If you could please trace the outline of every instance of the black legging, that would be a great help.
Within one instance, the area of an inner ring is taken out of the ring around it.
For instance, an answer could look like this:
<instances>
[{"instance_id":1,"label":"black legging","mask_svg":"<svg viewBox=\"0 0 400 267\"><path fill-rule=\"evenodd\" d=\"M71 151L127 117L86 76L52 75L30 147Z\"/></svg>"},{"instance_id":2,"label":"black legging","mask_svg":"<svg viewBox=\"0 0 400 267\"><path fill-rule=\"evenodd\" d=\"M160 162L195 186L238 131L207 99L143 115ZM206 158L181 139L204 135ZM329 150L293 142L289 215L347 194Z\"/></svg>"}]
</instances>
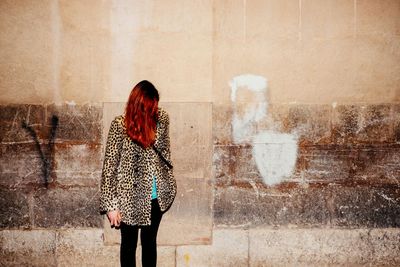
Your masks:
<instances>
[{"instance_id":1,"label":"black legging","mask_svg":"<svg viewBox=\"0 0 400 267\"><path fill-rule=\"evenodd\" d=\"M142 250L142 267L156 267L157 259L157 244L156 242L158 229L162 216L159 205L157 199L153 199L151 203L151 226L134 226L128 225L122 222L120 227L121 233L120 260L121 267L136 267L136 261L135 259L137 243L138 233L138 229L141 228L141 234L140 234Z\"/></svg>"}]
</instances>

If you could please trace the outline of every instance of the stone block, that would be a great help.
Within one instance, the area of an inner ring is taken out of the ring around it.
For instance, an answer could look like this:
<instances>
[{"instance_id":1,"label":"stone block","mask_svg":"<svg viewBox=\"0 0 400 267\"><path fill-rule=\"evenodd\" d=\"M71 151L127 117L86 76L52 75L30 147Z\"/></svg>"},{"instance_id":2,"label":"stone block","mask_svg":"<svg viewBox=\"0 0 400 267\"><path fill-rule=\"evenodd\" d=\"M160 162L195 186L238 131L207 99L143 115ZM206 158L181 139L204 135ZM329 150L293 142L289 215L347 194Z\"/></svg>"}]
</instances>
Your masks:
<instances>
[{"instance_id":1,"label":"stone block","mask_svg":"<svg viewBox=\"0 0 400 267\"><path fill-rule=\"evenodd\" d=\"M332 225L343 227L355 227L360 228L364 227L377 228L381 228L400 227L400 188L398 185L376 186L344 186L338 185L336 186L332 186L326 196L327 206L330 212L331 221L330 219L331 226Z\"/></svg>"},{"instance_id":2,"label":"stone block","mask_svg":"<svg viewBox=\"0 0 400 267\"><path fill-rule=\"evenodd\" d=\"M61 230L57 232L57 242L56 255L58 267L59 266L120 266L120 246L116 245L108 246L103 243L103 229L69 229L67 230ZM157 250L158 254L158 266L170 267L175 266L175 247L158 246ZM141 266L141 247L138 245L136 253L136 260L137 266Z\"/></svg>"},{"instance_id":3,"label":"stone block","mask_svg":"<svg viewBox=\"0 0 400 267\"><path fill-rule=\"evenodd\" d=\"M170 210L166 213L160 226L159 233L159 245L174 245L197 244L208 244L211 242L212 228L212 189L210 183L203 179L180 178L178 181L178 192L174 203Z\"/></svg>"},{"instance_id":4,"label":"stone block","mask_svg":"<svg viewBox=\"0 0 400 267\"><path fill-rule=\"evenodd\" d=\"M378 184L398 184L400 177L400 167L398 163L400 159L400 149L399 145L391 144L393 145L377 146L366 146L358 149L348 156L351 158L351 166L349 176L350 180L365 182L363 183Z\"/></svg>"},{"instance_id":5,"label":"stone block","mask_svg":"<svg viewBox=\"0 0 400 267\"><path fill-rule=\"evenodd\" d=\"M329 144L331 141L331 106L327 105L317 105L271 104L268 108L264 117L260 122L253 121L247 126L253 129L246 129L249 133L249 142L251 143L252 138L255 134L265 130L272 130L283 133L288 133L293 134L299 137L299 142L300 146ZM232 131L232 126L233 112L244 112L241 105L236 105L236 111L234 107L226 105L213 105L213 136L214 144L219 145L233 144Z\"/></svg>"},{"instance_id":6,"label":"stone block","mask_svg":"<svg viewBox=\"0 0 400 267\"><path fill-rule=\"evenodd\" d=\"M176 265L176 247L170 246L158 246L157 249L157 266L164 267L175 267ZM142 253L141 246L138 246L136 254L136 266L140 267L144 267L143 266L141 262L141 257Z\"/></svg>"},{"instance_id":7,"label":"stone block","mask_svg":"<svg viewBox=\"0 0 400 267\"><path fill-rule=\"evenodd\" d=\"M103 112L102 110L103 116L102 123L103 127L102 142L104 148L107 140L107 138L112 120L117 116L124 114L125 107L126 103L124 102L115 102L113 103L104 103L103 106Z\"/></svg>"},{"instance_id":8,"label":"stone block","mask_svg":"<svg viewBox=\"0 0 400 267\"><path fill-rule=\"evenodd\" d=\"M57 241L56 252L57 266L112 266L119 266L119 246L105 246L103 243L103 231L100 229L75 229L61 230L57 232Z\"/></svg>"},{"instance_id":9,"label":"stone block","mask_svg":"<svg viewBox=\"0 0 400 267\"><path fill-rule=\"evenodd\" d=\"M104 238L104 244L109 246L112 245L119 245L121 236L120 237L120 232L119 228L111 227L111 225L106 215L103 215L102 218L103 222Z\"/></svg>"},{"instance_id":10,"label":"stone block","mask_svg":"<svg viewBox=\"0 0 400 267\"><path fill-rule=\"evenodd\" d=\"M26 187L27 188L32 188L44 186L45 182L43 168L43 160L41 156L37 145L31 143L23 144L14 143L16 144L0 144L0 184L5 187L18 188Z\"/></svg>"},{"instance_id":11,"label":"stone block","mask_svg":"<svg viewBox=\"0 0 400 267\"><path fill-rule=\"evenodd\" d=\"M82 143L92 143L99 144L101 143L102 129L102 107L95 105L73 105L68 104L64 105L51 105L47 106L46 132L49 134L52 126L52 116L57 116L58 120L58 126L55 135L55 142L58 143L63 142Z\"/></svg>"},{"instance_id":12,"label":"stone block","mask_svg":"<svg viewBox=\"0 0 400 267\"><path fill-rule=\"evenodd\" d=\"M400 35L383 34L386 30L382 28L376 33L369 33L357 34L357 38L353 38L353 49L350 49L351 55L351 64L352 68L351 75L351 88L347 88L355 93L348 95L348 100L344 99L339 102L355 103L353 102L390 103L396 102L396 95L398 95L399 87L398 88L400 67L397 63L400 58L399 49L396 45L400 39ZM375 18L377 13L384 16L382 12L375 10L370 14ZM380 77L378 80L376 77Z\"/></svg>"},{"instance_id":13,"label":"stone block","mask_svg":"<svg viewBox=\"0 0 400 267\"><path fill-rule=\"evenodd\" d=\"M361 143L392 143L393 141L392 123L391 112L391 105L387 104L379 104L374 105L366 105L361 107L362 112L362 116L360 122L359 121L360 127L357 133L357 141Z\"/></svg>"},{"instance_id":14,"label":"stone block","mask_svg":"<svg viewBox=\"0 0 400 267\"><path fill-rule=\"evenodd\" d=\"M212 126L213 141L214 145L225 145L232 144L233 140L232 139L232 123L233 107L229 105L213 105L213 109L212 118L213 121Z\"/></svg>"},{"instance_id":15,"label":"stone block","mask_svg":"<svg viewBox=\"0 0 400 267\"><path fill-rule=\"evenodd\" d=\"M299 143L300 147L312 145L327 145L333 142L337 144L358 143L390 143L394 141L392 124L395 119L392 114L396 114L396 106L392 106L388 104L364 105L340 105L333 108L329 105L309 105L287 104L273 104L268 107L267 115L260 123L254 123L255 127L251 132L258 132L268 129L280 132L296 134L299 138ZM224 145L232 143L232 119L233 107L226 105L214 105L213 118L215 122L213 126L213 133L214 143L220 145ZM331 133L331 123L333 128Z\"/></svg>"},{"instance_id":16,"label":"stone block","mask_svg":"<svg viewBox=\"0 0 400 267\"><path fill-rule=\"evenodd\" d=\"M272 104L269 109L272 118L272 122L268 123L267 127L283 133L292 133L299 137L299 147L313 145L322 145L331 143L331 121L332 109L330 105L299 105L291 104L287 105L283 104Z\"/></svg>"},{"instance_id":17,"label":"stone block","mask_svg":"<svg viewBox=\"0 0 400 267\"><path fill-rule=\"evenodd\" d=\"M399 2L391 0L392 1L379 1L368 0L357 3L357 33L361 34L378 35L380 36L384 34L387 35L393 35L400 34L400 23L398 19L400 15L400 6ZM383 16L376 16L376 14L380 14Z\"/></svg>"},{"instance_id":18,"label":"stone block","mask_svg":"<svg viewBox=\"0 0 400 267\"><path fill-rule=\"evenodd\" d=\"M214 102L230 103L228 82L234 77L241 73L247 73L251 71L265 77L270 81L269 99L270 103L287 103L294 102L330 104L334 103L375 102L378 98L383 103L391 103L395 97L398 79L399 66L395 63L398 57L393 55L393 49L386 48L396 47L399 37L395 36L375 38L368 36L359 36L355 39L350 37L323 39L307 39L303 38L301 42L294 42L290 40L255 38L246 40L243 22L234 21L240 25L232 36L238 35L234 38L216 39L214 50L214 83L214 87L219 89L214 91ZM216 11L221 17L216 20L223 23L238 11L236 10L227 16ZM331 34L321 31L320 34ZM373 77L383 77L377 80ZM238 5L244 4L234 2Z\"/></svg>"},{"instance_id":19,"label":"stone block","mask_svg":"<svg viewBox=\"0 0 400 267\"><path fill-rule=\"evenodd\" d=\"M53 82L58 70L54 65L55 55L57 52L55 33L55 25L53 16L56 6L53 1L45 0L39 3L32 1L24 1L23 3L14 1L2 1L1 5L0 30L2 34L0 55L2 59L0 66L0 94L2 103L40 103L53 101L53 95L56 84Z\"/></svg>"},{"instance_id":20,"label":"stone block","mask_svg":"<svg viewBox=\"0 0 400 267\"><path fill-rule=\"evenodd\" d=\"M174 170L175 175L180 177L195 178L202 178L207 179L211 177L212 139L212 107L211 103L163 103L162 106L166 109L170 116L170 127L171 149L172 156L175 163Z\"/></svg>"},{"instance_id":21,"label":"stone block","mask_svg":"<svg viewBox=\"0 0 400 267\"><path fill-rule=\"evenodd\" d=\"M400 104L394 104L392 107L392 114L393 128L394 142L399 143L400 143Z\"/></svg>"},{"instance_id":22,"label":"stone block","mask_svg":"<svg viewBox=\"0 0 400 267\"><path fill-rule=\"evenodd\" d=\"M62 98L80 103L90 102L100 103L103 99L103 93L109 85L110 79L110 63L109 58L104 56L110 52L111 38L110 25L110 18L111 2L105 1L100 3L95 1L73 1L63 1L59 3L59 15L58 19L60 24L59 34L61 37L59 43L60 62L59 67L59 83L62 90Z\"/></svg>"},{"instance_id":23,"label":"stone block","mask_svg":"<svg viewBox=\"0 0 400 267\"><path fill-rule=\"evenodd\" d=\"M215 180L217 184L221 183L224 184L229 184L240 181L244 182L255 181L262 181L254 159L252 153L252 146L235 146L214 146L213 164L214 168Z\"/></svg>"},{"instance_id":24,"label":"stone block","mask_svg":"<svg viewBox=\"0 0 400 267\"><path fill-rule=\"evenodd\" d=\"M291 103L291 102L304 103L331 104L336 102L343 103L350 103L366 101L373 101L374 98L366 98L365 94L361 93L354 88L355 84L360 82L354 78L361 69L354 67L354 52L356 40L350 37L330 38L307 38L300 34L301 41L291 43L296 47L284 51L289 54L280 66L280 74L276 90L271 90L271 103ZM325 33L322 27L335 27L335 24L325 25L314 24L309 34L335 35L342 33L329 32ZM330 2L328 9L338 8ZM321 8L322 12L326 12L326 8ZM380 90L380 95L383 95L383 90ZM318 9L314 9L313 12L318 12ZM373 92L374 97L379 95ZM381 101L390 101L389 98ZM274 68L273 64L270 68ZM318 29L320 25L322 28Z\"/></svg>"},{"instance_id":25,"label":"stone block","mask_svg":"<svg viewBox=\"0 0 400 267\"><path fill-rule=\"evenodd\" d=\"M348 0L339 2L332 0L328 1L323 4L316 0L309 0L301 3L301 29L302 38L307 39L327 39L351 37L353 35L354 3Z\"/></svg>"},{"instance_id":26,"label":"stone block","mask_svg":"<svg viewBox=\"0 0 400 267\"><path fill-rule=\"evenodd\" d=\"M57 180L58 184L71 186L72 185L87 186L96 187L100 184L102 164L102 148L100 144L94 144L86 143L84 144L57 144L55 147L55 159Z\"/></svg>"},{"instance_id":27,"label":"stone block","mask_svg":"<svg viewBox=\"0 0 400 267\"><path fill-rule=\"evenodd\" d=\"M99 213L99 205L98 188L78 187L65 187L67 188L41 189L36 191L34 197L33 207L34 225L37 227L55 228L66 227L101 227L102 223L101 216Z\"/></svg>"},{"instance_id":28,"label":"stone block","mask_svg":"<svg viewBox=\"0 0 400 267\"><path fill-rule=\"evenodd\" d=\"M176 266L194 266L198 267L219 266L223 267L226 266L248 266L248 254L249 246L248 233L246 230L224 229L213 229L213 240L212 245L200 246L201 245L193 246L181 246L177 247L176 260Z\"/></svg>"},{"instance_id":29,"label":"stone block","mask_svg":"<svg viewBox=\"0 0 400 267\"><path fill-rule=\"evenodd\" d=\"M399 227L395 228L371 229L369 231L361 233L359 238L373 248L370 255L370 260L373 264L380 265L386 264L390 266L398 266L400 263L400 259L398 256L398 252L400 249L400 238Z\"/></svg>"},{"instance_id":30,"label":"stone block","mask_svg":"<svg viewBox=\"0 0 400 267\"><path fill-rule=\"evenodd\" d=\"M260 183L240 183L234 186L222 187L217 187L214 200L214 225L221 226L227 225L232 226L248 226L253 227L261 225L268 225L273 226L288 225L319 226L328 224L330 220L330 213L326 204L326 199L327 189L316 186L312 187L307 185L299 186L288 183L284 183L274 187L266 187Z\"/></svg>"},{"instance_id":31,"label":"stone block","mask_svg":"<svg viewBox=\"0 0 400 267\"><path fill-rule=\"evenodd\" d=\"M211 101L212 87L212 60L212 52L213 42L212 38L213 14L212 9L213 1L206 0L187 2L173 2L153 4L147 4L141 1L121 2L113 2L110 19L112 40L111 45L111 75L111 90L105 90L105 101L109 102L126 101L129 92L135 83L143 79L147 79L155 83L161 94L162 101ZM159 57L164 57L164 61L160 62ZM176 17L172 21L170 17Z\"/></svg>"},{"instance_id":32,"label":"stone block","mask_svg":"<svg viewBox=\"0 0 400 267\"><path fill-rule=\"evenodd\" d=\"M2 215L0 219L0 228L27 228L31 226L30 213L30 199L29 195L25 192L17 189L7 189L0 186L0 212Z\"/></svg>"},{"instance_id":33,"label":"stone block","mask_svg":"<svg viewBox=\"0 0 400 267\"><path fill-rule=\"evenodd\" d=\"M23 127L23 123L24 123L33 129L36 134L39 142L44 136L43 127L45 122L44 111L44 107L40 105L1 105L0 108L0 143L8 143L30 142L34 143L35 141L29 132Z\"/></svg>"},{"instance_id":34,"label":"stone block","mask_svg":"<svg viewBox=\"0 0 400 267\"><path fill-rule=\"evenodd\" d=\"M249 68L246 68L248 59L247 58L247 54L244 48L247 44L243 39L243 31L229 27L221 29L222 33L216 27L224 27L221 25L233 23L241 25L241 21L231 19L235 14L244 12L241 10L234 10L230 9L229 12L218 10L218 5L229 6L229 8L234 8L239 5L243 5L243 2L238 0L227 3L219 2L215 4L215 26L213 54L213 89L213 105L232 105L231 90L229 83L235 76L249 72ZM221 39L216 36L222 34L226 35Z\"/></svg>"},{"instance_id":35,"label":"stone block","mask_svg":"<svg viewBox=\"0 0 400 267\"><path fill-rule=\"evenodd\" d=\"M2 230L0 233L0 246L1 266L57 266L57 262L54 254L56 247L56 235L55 231L47 230L32 230L28 231L14 230Z\"/></svg>"},{"instance_id":36,"label":"stone block","mask_svg":"<svg viewBox=\"0 0 400 267\"><path fill-rule=\"evenodd\" d=\"M268 1L257 1L247 2L245 7L246 23L246 36L251 38L254 37L260 37L268 39L277 38L285 38L294 40L298 38L298 17L300 6L297 1L291 0L278 1L280 2Z\"/></svg>"},{"instance_id":37,"label":"stone block","mask_svg":"<svg viewBox=\"0 0 400 267\"><path fill-rule=\"evenodd\" d=\"M94 7L97 1L93 0L83 2L77 1L60 2L60 16L62 21L63 29L65 34L72 34L78 32L84 34L90 33L95 34L108 33L108 25L109 21L106 17L108 14L106 9L110 8L109 3L102 3Z\"/></svg>"},{"instance_id":38,"label":"stone block","mask_svg":"<svg viewBox=\"0 0 400 267\"><path fill-rule=\"evenodd\" d=\"M61 52L59 56L62 63L59 63L60 74L59 77L59 85L63 99L67 99L79 103L101 103L104 98L104 93L110 82L110 76L105 74L110 72L109 56L103 55L109 55L110 43L110 32L98 33L94 28L89 35L76 29L72 32L65 32L61 33L63 37L60 47ZM92 7L103 6L102 12L109 11L109 7L104 7L105 5L92 5ZM94 10L85 14L91 14L96 13Z\"/></svg>"},{"instance_id":39,"label":"stone block","mask_svg":"<svg viewBox=\"0 0 400 267\"><path fill-rule=\"evenodd\" d=\"M6 105L0 105L1 114L0 117L0 121L10 123L20 123L24 121L28 124L32 124L34 125L38 124L43 123L45 118L44 115L44 106L40 105L28 104L10 104Z\"/></svg>"},{"instance_id":40,"label":"stone block","mask_svg":"<svg viewBox=\"0 0 400 267\"><path fill-rule=\"evenodd\" d=\"M212 210L211 205L212 199L210 183L206 182L204 179L178 178L178 192L174 203L169 211L165 213L161 222L158 237L158 244L163 246L197 244L208 244L211 242L212 228ZM106 245L120 244L120 232L114 228L111 228L107 218L104 218L104 236Z\"/></svg>"},{"instance_id":41,"label":"stone block","mask_svg":"<svg viewBox=\"0 0 400 267\"><path fill-rule=\"evenodd\" d=\"M213 166L215 177L215 183L223 185L228 185L238 183L257 183L263 181L264 177L261 176L259 166L258 166L254 157L254 147L249 145L240 146L236 145L222 146L216 145L218 146L214 146ZM280 182L291 181L303 182L308 179L316 179L312 177L305 177L304 173L306 172L308 158L306 158L307 153L311 153L305 148L298 149L297 162L293 167L291 174L280 177ZM271 155L270 159L277 159L274 163L269 165L269 170L271 174L276 170L280 170L281 166L277 163L279 160L279 156ZM272 147L276 144L272 143L268 147ZM281 154L284 155L285 151Z\"/></svg>"},{"instance_id":42,"label":"stone block","mask_svg":"<svg viewBox=\"0 0 400 267\"><path fill-rule=\"evenodd\" d=\"M359 122L361 119L361 107L356 105L338 105L333 109L332 128L332 138L334 143L343 144L349 143L353 143L356 141L358 130L359 132L360 126Z\"/></svg>"},{"instance_id":43,"label":"stone block","mask_svg":"<svg viewBox=\"0 0 400 267\"><path fill-rule=\"evenodd\" d=\"M233 113L231 119L233 144L251 144L256 136L263 130L261 127L264 121L269 119L268 108L268 103L265 99L265 91L258 92L254 92L246 87L248 86L240 86L234 96L236 99L232 106Z\"/></svg>"},{"instance_id":44,"label":"stone block","mask_svg":"<svg viewBox=\"0 0 400 267\"><path fill-rule=\"evenodd\" d=\"M399 149L398 145L393 144L391 145L364 145L350 146L332 145L312 147L302 147L299 152L297 163L297 167L291 181L297 181L302 182L306 181L323 182L334 182L350 184L351 183L374 184L390 184L397 183L400 171L397 163L399 159Z\"/></svg>"},{"instance_id":45,"label":"stone block","mask_svg":"<svg viewBox=\"0 0 400 267\"><path fill-rule=\"evenodd\" d=\"M255 267L262 266L361 266L369 265L376 266L396 266L399 262L398 254L399 244L399 230L395 229L284 229L273 229L259 228L259 229L249 229L249 266Z\"/></svg>"},{"instance_id":46,"label":"stone block","mask_svg":"<svg viewBox=\"0 0 400 267\"><path fill-rule=\"evenodd\" d=\"M134 47L131 50L125 49L126 53L121 56L131 55L129 65L132 66L132 70L129 74L132 81L139 81L143 79L147 79L155 83L156 88L158 88L161 96L161 101L170 102L183 102L192 103L197 102L206 103L212 101L212 85L213 70L209 67L213 65L213 39L211 34L204 35L200 34L189 34L182 32L171 32L147 31L133 34ZM107 92L106 101L126 101L128 93L135 84L130 84L125 90L123 99L114 99L117 97L109 94L122 90L117 88L113 91ZM126 41L126 33L122 33L124 36L120 38ZM121 46L115 48L119 49L124 48L125 43ZM120 72L120 69L114 69L113 72ZM162 57L163 61L158 60Z\"/></svg>"},{"instance_id":47,"label":"stone block","mask_svg":"<svg viewBox=\"0 0 400 267\"><path fill-rule=\"evenodd\" d=\"M339 146L328 146L302 147L299 150L296 169L291 180L291 181L306 182L339 182L349 178L352 171L354 158L357 153L356 149L353 150L350 148Z\"/></svg>"},{"instance_id":48,"label":"stone block","mask_svg":"<svg viewBox=\"0 0 400 267\"><path fill-rule=\"evenodd\" d=\"M212 34L213 20L213 12L212 14L213 1L209 0L195 0L188 3L184 3L179 1L172 3L161 3L158 5L153 6L151 12L146 5L141 5L139 0L135 5L136 7L142 11L137 15L142 16L141 21L146 23L141 23L141 30L145 31L152 28L162 32L173 33L180 32L192 35L208 35ZM155 17L150 21L146 21L145 17L150 15L151 14ZM171 16L175 17L177 19L171 20Z\"/></svg>"},{"instance_id":49,"label":"stone block","mask_svg":"<svg viewBox=\"0 0 400 267\"><path fill-rule=\"evenodd\" d=\"M383 145L375 144L362 144L348 145L322 144L320 145L300 145L297 154L296 164L290 176L282 178L282 182L286 181L303 183L308 182L344 182L346 183L359 181L365 183L396 183L399 171L397 163L398 159L398 145L394 144L387 144ZM214 145L213 166L216 183L227 185L237 182L260 182L262 179L253 155L253 147L249 145L244 146L232 145Z\"/></svg>"},{"instance_id":50,"label":"stone block","mask_svg":"<svg viewBox=\"0 0 400 267\"><path fill-rule=\"evenodd\" d=\"M307 183L298 185L289 183L283 183L273 188L264 187L261 183L248 184L242 183L235 186L217 187L214 202L214 225L230 225L235 226L242 225L255 226L264 225L277 226L281 225L314 226L328 225L342 227L399 227L399 187L393 184L385 185L363 186L356 183L342 184Z\"/></svg>"},{"instance_id":51,"label":"stone block","mask_svg":"<svg viewBox=\"0 0 400 267\"><path fill-rule=\"evenodd\" d=\"M214 3L214 25L215 37L218 39L222 39L224 38L232 40L236 40L240 39L244 37L244 32L245 28L244 21L237 18L242 18L244 9L244 2L238 0L234 1L226 2L219 1Z\"/></svg>"}]
</instances>

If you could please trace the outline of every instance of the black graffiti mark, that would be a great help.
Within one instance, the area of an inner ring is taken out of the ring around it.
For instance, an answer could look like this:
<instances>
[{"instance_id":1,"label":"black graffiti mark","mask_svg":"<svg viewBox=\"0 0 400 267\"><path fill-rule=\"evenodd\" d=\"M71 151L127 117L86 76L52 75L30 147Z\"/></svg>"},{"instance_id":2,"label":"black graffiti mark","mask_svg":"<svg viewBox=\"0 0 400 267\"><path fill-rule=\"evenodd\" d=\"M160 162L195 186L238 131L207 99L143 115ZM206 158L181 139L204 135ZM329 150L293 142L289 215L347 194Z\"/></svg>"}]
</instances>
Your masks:
<instances>
[{"instance_id":1,"label":"black graffiti mark","mask_svg":"<svg viewBox=\"0 0 400 267\"><path fill-rule=\"evenodd\" d=\"M46 188L48 188L49 182L49 178L51 173L54 151L54 142L59 120L57 116L53 115L51 119L51 129L46 151L43 151L36 133L32 127L28 125L25 121L22 124L22 128L26 129L34 141L42 163L42 171L44 179L44 184Z\"/></svg>"}]
</instances>

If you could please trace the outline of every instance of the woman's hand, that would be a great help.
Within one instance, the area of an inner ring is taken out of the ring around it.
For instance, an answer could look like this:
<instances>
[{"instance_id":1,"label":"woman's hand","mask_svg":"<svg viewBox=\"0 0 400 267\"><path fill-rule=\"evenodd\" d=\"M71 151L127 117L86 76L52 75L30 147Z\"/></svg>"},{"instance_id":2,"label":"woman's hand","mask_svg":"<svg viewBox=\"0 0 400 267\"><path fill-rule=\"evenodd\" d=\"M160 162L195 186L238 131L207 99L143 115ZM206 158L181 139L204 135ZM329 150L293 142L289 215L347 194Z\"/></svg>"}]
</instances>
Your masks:
<instances>
[{"instance_id":1,"label":"woman's hand","mask_svg":"<svg viewBox=\"0 0 400 267\"><path fill-rule=\"evenodd\" d=\"M111 226L119 227L121 220L121 214L119 210L112 210L114 211L109 211L107 214L107 216L111 224Z\"/></svg>"}]
</instances>

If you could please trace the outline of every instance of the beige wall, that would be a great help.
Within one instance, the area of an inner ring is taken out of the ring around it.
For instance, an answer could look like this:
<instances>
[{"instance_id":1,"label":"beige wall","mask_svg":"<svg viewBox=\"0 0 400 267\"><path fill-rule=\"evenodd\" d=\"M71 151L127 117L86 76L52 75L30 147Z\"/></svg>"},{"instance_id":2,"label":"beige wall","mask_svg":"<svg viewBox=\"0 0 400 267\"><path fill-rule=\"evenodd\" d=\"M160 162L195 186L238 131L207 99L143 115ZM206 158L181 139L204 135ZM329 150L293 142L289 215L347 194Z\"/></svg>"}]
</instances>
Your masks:
<instances>
[{"instance_id":1,"label":"beige wall","mask_svg":"<svg viewBox=\"0 0 400 267\"><path fill-rule=\"evenodd\" d=\"M171 116L171 148L178 188L177 199L163 220L159 236L159 261L161 266L264 266L267 262L274 266L366 266L400 266L400 179L400 82L400 0L214 0L145 1L141 0L0 0L0 208L0 254L5 265L20 266L118 266L118 232L105 225L97 207L105 137L112 118L121 113L132 85L142 79L150 79L160 89L164 107ZM236 81L237 89L228 83Z\"/></svg>"},{"instance_id":2,"label":"beige wall","mask_svg":"<svg viewBox=\"0 0 400 267\"><path fill-rule=\"evenodd\" d=\"M228 103L230 91L228 83L233 77L248 73L266 77L269 85L268 98L271 103L312 103L395 102L400 100L400 2L396 0L343 0L339 1L299 0L266 1L250 0L213 1L209 0L184 1L98 0L81 1L75 0L63 1L3 0L0 4L0 85L0 103L48 103L70 101L77 103L120 102L125 100L133 84L142 79L148 79L158 85L164 102L203 102Z\"/></svg>"}]
</instances>

